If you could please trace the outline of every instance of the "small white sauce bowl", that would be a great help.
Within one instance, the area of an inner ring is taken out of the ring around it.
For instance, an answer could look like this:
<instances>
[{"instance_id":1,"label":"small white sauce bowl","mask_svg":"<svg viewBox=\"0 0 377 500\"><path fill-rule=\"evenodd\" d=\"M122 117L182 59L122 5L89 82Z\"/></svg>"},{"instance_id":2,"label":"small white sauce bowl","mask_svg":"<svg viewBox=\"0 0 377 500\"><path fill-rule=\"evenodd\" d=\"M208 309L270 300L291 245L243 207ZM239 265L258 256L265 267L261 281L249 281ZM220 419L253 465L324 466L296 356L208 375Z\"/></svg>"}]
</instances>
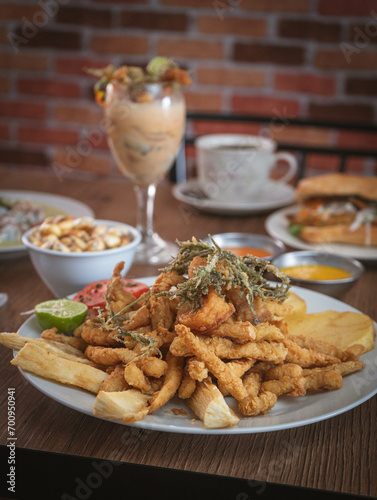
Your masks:
<instances>
[{"instance_id":1,"label":"small white sauce bowl","mask_svg":"<svg viewBox=\"0 0 377 500\"><path fill-rule=\"evenodd\" d=\"M39 276L56 298L61 298L81 290L89 283L98 280L111 278L115 265L121 261L125 262L123 274L127 273L133 262L136 249L141 240L141 233L135 228L127 224L114 221L95 219L95 225L106 224L108 228L115 227L120 227L124 229L130 234L132 241L127 245L101 251L65 252L41 248L31 243L29 239L30 234L35 228L30 229L23 234L22 241L27 248L33 264Z\"/></svg>"}]
</instances>

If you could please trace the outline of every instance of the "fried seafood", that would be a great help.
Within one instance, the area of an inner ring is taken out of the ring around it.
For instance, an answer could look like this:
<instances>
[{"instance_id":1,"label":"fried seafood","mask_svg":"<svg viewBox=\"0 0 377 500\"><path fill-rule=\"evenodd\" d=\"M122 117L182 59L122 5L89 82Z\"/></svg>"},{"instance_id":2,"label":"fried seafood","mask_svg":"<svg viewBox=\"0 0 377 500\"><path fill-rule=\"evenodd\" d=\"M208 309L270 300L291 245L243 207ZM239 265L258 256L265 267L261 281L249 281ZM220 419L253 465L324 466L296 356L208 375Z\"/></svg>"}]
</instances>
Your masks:
<instances>
[{"instance_id":1,"label":"fried seafood","mask_svg":"<svg viewBox=\"0 0 377 500\"><path fill-rule=\"evenodd\" d=\"M13 333L0 333L0 344L19 351L12 364L54 380L80 387L96 394L93 414L104 418L120 420L126 423L135 422L156 412L176 395L187 403L208 429L236 425L240 418L262 415L272 410L281 396L302 397L309 391L341 389L344 377L364 368L364 363L358 359L367 349L362 345L348 345L342 349L319 338L305 336L305 330L290 332L290 321L306 313L306 304L292 293L285 304L289 286L288 279L267 262L253 257L239 258L229 252L194 239L182 244L178 256L158 277L149 292L136 299L125 290L121 282L122 261L116 266L105 296L106 307L75 330L73 336L63 335L54 330L42 332L41 339L28 339ZM265 271L274 272L281 281L274 289L262 275ZM235 398L238 416L231 410L225 397Z\"/></svg>"}]
</instances>

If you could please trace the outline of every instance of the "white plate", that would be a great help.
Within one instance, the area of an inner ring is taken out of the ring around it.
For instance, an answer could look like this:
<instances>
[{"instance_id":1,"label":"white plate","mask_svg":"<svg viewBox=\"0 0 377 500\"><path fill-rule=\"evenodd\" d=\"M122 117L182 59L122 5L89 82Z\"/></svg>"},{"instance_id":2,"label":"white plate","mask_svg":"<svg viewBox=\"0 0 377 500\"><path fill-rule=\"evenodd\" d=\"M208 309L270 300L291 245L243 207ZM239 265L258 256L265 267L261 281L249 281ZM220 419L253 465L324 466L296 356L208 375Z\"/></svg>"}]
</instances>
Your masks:
<instances>
[{"instance_id":1,"label":"white plate","mask_svg":"<svg viewBox=\"0 0 377 500\"><path fill-rule=\"evenodd\" d=\"M74 199L53 194L38 192L33 192L21 190L0 190L0 198L8 199L14 201L25 201L38 202L60 211L64 214L77 217L86 216L94 216L93 210L85 204L79 201ZM22 243L11 246L0 248L0 259L15 257L26 254L28 252Z\"/></svg>"},{"instance_id":2,"label":"white plate","mask_svg":"<svg viewBox=\"0 0 377 500\"><path fill-rule=\"evenodd\" d=\"M176 199L203 212L214 214L239 215L247 215L261 213L283 207L294 202L295 198L295 191L293 187L287 184L272 181L268 182L264 190L260 195L249 202L229 203L203 198L198 181L194 179L184 183L176 184L173 188L173 194Z\"/></svg>"},{"instance_id":3,"label":"white plate","mask_svg":"<svg viewBox=\"0 0 377 500\"><path fill-rule=\"evenodd\" d=\"M350 257L366 261L377 261L377 247L371 247L347 244L326 243L314 244L306 243L298 238L290 234L289 229L289 222L287 218L287 215L295 213L299 210L299 206L297 205L279 210L270 215L266 220L265 227L270 236L280 240L287 245L297 249L306 250L311 250Z\"/></svg>"},{"instance_id":4,"label":"white plate","mask_svg":"<svg viewBox=\"0 0 377 500\"><path fill-rule=\"evenodd\" d=\"M168 432L200 434L240 434L266 432L292 428L306 425L330 418L345 412L363 403L377 393L376 365L377 361L376 350L372 350L361 357L367 367L361 372L345 377L342 389L335 391L310 393L303 397L295 397L283 396L279 398L277 404L268 414L249 418L243 416L237 426L230 428L208 430L204 428L202 423L187 406L184 400L175 397L155 413L146 417L140 421L129 425L145 429ZM38 377L20 370L26 379L39 390L51 398L73 409L92 416L95 396L83 390L73 388ZM293 291L297 293L307 302L308 312L319 312L330 309L341 311L358 311L344 303L321 294L308 290L292 286ZM40 337L41 330L34 316L26 321L19 330L18 334L29 337ZM187 415L173 415L172 408L185 410ZM139 279L149 285L155 282L155 277ZM235 409L234 398L227 397L227 402ZM120 420L115 422L124 425Z\"/></svg>"}]
</instances>

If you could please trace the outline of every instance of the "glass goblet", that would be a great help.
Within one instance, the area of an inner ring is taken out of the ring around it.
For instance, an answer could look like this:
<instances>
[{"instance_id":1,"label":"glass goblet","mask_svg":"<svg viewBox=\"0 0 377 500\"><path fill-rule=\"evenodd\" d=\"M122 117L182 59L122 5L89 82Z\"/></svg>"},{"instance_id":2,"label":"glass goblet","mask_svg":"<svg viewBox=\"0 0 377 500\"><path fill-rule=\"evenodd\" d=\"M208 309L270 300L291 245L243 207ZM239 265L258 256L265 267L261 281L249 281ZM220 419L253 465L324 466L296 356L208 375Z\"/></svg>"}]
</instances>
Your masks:
<instances>
[{"instance_id":1,"label":"glass goblet","mask_svg":"<svg viewBox=\"0 0 377 500\"><path fill-rule=\"evenodd\" d=\"M178 152L184 134L186 110L183 94L179 86L172 84L155 83L142 85L143 87L133 88L119 82L112 82L107 85L105 111L108 143L120 171L133 182L137 200L137 228L142 232L142 241L136 250L135 263L159 264L168 263L177 251L177 246L162 239L153 229L154 202L157 185L171 168Z\"/></svg>"}]
</instances>

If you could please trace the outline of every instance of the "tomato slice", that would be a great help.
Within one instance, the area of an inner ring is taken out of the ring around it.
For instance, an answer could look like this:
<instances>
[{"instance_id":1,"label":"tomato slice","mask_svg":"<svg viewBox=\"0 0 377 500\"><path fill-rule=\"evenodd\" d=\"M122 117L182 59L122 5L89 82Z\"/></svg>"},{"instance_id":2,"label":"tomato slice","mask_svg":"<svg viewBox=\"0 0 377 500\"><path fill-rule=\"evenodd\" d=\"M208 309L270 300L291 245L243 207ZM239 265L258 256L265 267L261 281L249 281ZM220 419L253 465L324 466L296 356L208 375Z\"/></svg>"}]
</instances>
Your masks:
<instances>
[{"instance_id":1,"label":"tomato slice","mask_svg":"<svg viewBox=\"0 0 377 500\"><path fill-rule=\"evenodd\" d=\"M88 309L93 309L95 307L105 307L105 295L109 279L95 281L89 284L81 291L76 294L73 298L74 301L81 302L87 305ZM144 283L128 279L122 279L125 289L137 298L138 298L145 292L149 291L149 287Z\"/></svg>"}]
</instances>

